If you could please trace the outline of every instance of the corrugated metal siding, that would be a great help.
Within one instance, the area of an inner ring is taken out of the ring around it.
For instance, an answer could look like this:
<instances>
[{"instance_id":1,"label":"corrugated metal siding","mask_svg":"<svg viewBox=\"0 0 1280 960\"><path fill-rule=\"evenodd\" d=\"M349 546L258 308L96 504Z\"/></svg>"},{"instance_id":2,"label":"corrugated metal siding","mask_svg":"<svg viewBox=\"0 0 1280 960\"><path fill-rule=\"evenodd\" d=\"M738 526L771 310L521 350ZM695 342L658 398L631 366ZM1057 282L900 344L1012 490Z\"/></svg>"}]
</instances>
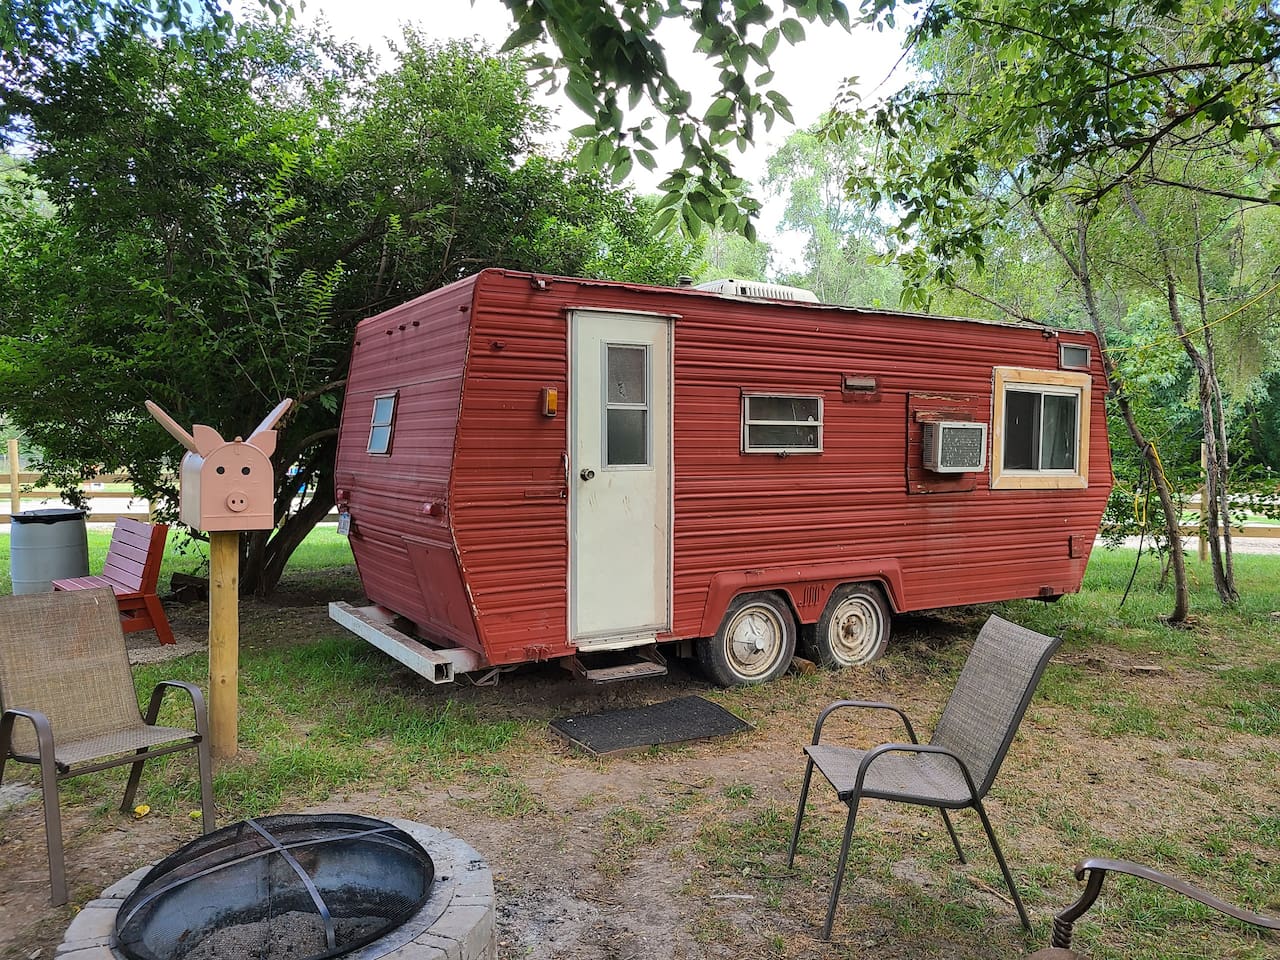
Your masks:
<instances>
[{"instance_id":1,"label":"corrugated metal siding","mask_svg":"<svg viewBox=\"0 0 1280 960\"><path fill-rule=\"evenodd\" d=\"M465 365L470 310L474 278L441 289L358 324L341 421L336 466L336 488L347 492L353 527L350 545L368 598L416 622L427 635L480 649L473 621L465 601L465 585L457 565L447 516L429 516L425 504L446 504ZM398 390L391 453L386 457L366 453L374 397Z\"/></svg>"},{"instance_id":2,"label":"corrugated metal siding","mask_svg":"<svg viewBox=\"0 0 1280 960\"><path fill-rule=\"evenodd\" d=\"M547 291L533 290L527 275L488 272L479 281L454 480L451 515L490 661L498 663L565 654L568 551L562 456L568 448L565 426L568 407L566 312L571 308L595 307L675 314L675 556L673 637L698 635L712 578L720 572L896 559L903 571L901 609L917 609L1078 590L1087 557L1069 557L1070 536L1093 538L1111 484L1100 368L1095 370L1090 488L1083 491L988 491L985 471L972 492L908 496L905 440L908 393L924 391L982 396L989 420L993 364L1058 370L1057 343L1035 328L733 301L688 292L549 278ZM741 394L743 390L824 396L824 452L820 455L740 454ZM873 396L841 392L843 374L874 374L879 387ZM561 416L549 421L538 413L539 390L547 385L560 391ZM1088 334L1064 334L1064 338L1092 343Z\"/></svg>"},{"instance_id":3,"label":"corrugated metal siding","mask_svg":"<svg viewBox=\"0 0 1280 960\"><path fill-rule=\"evenodd\" d=\"M994 364L1058 370L1058 341L1033 328L797 305L754 304L692 291L546 278L546 290L535 289L528 275L490 271L418 302L412 315L436 326L399 341L401 317L388 314L360 326L389 343L357 358L339 460L341 488L349 449L363 452L372 395L427 365L449 374L411 416L436 418L432 426L397 421L395 469L379 472L376 497L359 486L375 482L369 470L355 484L360 498L379 504L357 556L371 598L409 616L431 601L404 589L408 563L395 541L401 528L426 524L412 512L444 486L453 411L462 402L449 493L449 517L487 660L495 664L566 655L568 542L564 467L569 409L566 311L587 307L675 314L674 637L699 635L711 582L717 574L822 564L897 563L902 571L899 609L917 609L1077 590L1111 483L1102 373L1095 351L1089 489L989 491L985 471L972 491L908 495L906 439L909 394L923 391L984 397L988 420ZM786 456L740 453L741 393L745 390L824 396L824 453ZM839 389L845 373L877 377L875 394L846 394ZM560 391L560 416L542 417L538 399L545 386ZM460 340L467 316L457 312L475 283L469 349ZM1062 333L1062 340L1093 344L1090 334ZM1070 537L1078 537L1078 557L1070 557ZM465 385L459 373L466 352Z\"/></svg>"},{"instance_id":4,"label":"corrugated metal siding","mask_svg":"<svg viewBox=\"0 0 1280 960\"><path fill-rule=\"evenodd\" d=\"M508 279L500 272L486 271L479 277L450 508L458 545L489 660L496 663L543 659L573 652L566 646L567 568L567 504L563 457L567 447L567 338L562 304L547 294L532 290L526 277ZM558 389L561 407L555 419L542 416L540 402L542 388Z\"/></svg>"}]
</instances>

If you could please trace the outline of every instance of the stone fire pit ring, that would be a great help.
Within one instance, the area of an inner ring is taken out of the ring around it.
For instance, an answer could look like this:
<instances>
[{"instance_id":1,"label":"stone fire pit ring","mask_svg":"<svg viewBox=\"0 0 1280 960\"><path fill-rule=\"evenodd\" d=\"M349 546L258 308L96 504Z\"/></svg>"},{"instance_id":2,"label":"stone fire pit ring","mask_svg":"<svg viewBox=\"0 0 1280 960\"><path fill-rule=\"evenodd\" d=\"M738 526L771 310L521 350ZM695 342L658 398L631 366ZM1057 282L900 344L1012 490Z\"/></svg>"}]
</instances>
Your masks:
<instances>
[{"instance_id":1,"label":"stone fire pit ring","mask_svg":"<svg viewBox=\"0 0 1280 960\"><path fill-rule=\"evenodd\" d=\"M394 955L393 960L496 960L495 900L492 873L485 861L470 845L446 831L413 821L392 819L386 821L405 831L426 849L435 865L436 875L428 900L412 917L377 941L342 956L342 960L377 960ZM121 953L111 947L111 939L118 909L150 869L150 865L140 868L104 890L99 898L89 902L73 921L55 955L57 960L126 960Z\"/></svg>"}]
</instances>

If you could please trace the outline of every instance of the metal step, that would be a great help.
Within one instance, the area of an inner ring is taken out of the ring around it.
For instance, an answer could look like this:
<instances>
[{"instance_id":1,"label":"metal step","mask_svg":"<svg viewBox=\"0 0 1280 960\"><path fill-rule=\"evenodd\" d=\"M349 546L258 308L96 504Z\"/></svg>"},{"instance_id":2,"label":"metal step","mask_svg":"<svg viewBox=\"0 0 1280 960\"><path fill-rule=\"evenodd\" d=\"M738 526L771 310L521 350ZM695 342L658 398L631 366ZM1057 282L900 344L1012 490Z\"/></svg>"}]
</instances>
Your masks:
<instances>
[{"instance_id":1,"label":"metal step","mask_svg":"<svg viewBox=\"0 0 1280 960\"><path fill-rule=\"evenodd\" d=\"M639 648L633 648L609 654L580 654L569 659L569 668L575 677L598 684L626 681L666 675L668 671L667 663L655 645Z\"/></svg>"}]
</instances>

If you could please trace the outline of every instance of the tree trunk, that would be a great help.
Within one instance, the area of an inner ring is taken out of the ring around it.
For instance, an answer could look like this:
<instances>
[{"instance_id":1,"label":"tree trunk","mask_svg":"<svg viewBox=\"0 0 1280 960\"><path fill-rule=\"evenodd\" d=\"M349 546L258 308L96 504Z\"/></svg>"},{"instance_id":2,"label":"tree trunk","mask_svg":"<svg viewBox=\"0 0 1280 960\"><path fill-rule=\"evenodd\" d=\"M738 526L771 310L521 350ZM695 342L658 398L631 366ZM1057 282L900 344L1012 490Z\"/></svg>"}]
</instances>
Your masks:
<instances>
[{"instance_id":1,"label":"tree trunk","mask_svg":"<svg viewBox=\"0 0 1280 960\"><path fill-rule=\"evenodd\" d=\"M1207 314L1207 299L1201 255L1201 245L1196 243L1195 257L1200 315L1205 351L1206 366L1209 374L1210 408L1217 431L1215 437L1217 455L1213 470L1218 499L1211 507L1221 526L1223 575L1219 595L1226 604L1238 601L1239 595L1234 576L1229 489L1230 464L1225 412L1220 382L1216 375L1216 355L1213 335ZM1197 226L1199 221L1197 210Z\"/></svg>"},{"instance_id":2,"label":"tree trunk","mask_svg":"<svg viewBox=\"0 0 1280 960\"><path fill-rule=\"evenodd\" d=\"M1164 235L1152 227L1130 191L1126 188L1125 195L1134 216L1152 238L1159 251L1164 272L1164 290L1170 318L1178 338L1196 371L1198 383L1198 401L1201 410L1206 457L1206 499L1208 503L1208 515L1204 518L1205 534L1208 539L1216 590L1224 604L1238 601L1238 594L1229 571L1230 563L1224 560L1221 508L1227 502L1225 446L1219 440L1226 432L1218 417L1220 408L1215 402L1215 395L1220 397L1220 387L1215 371L1206 356L1197 349L1187 331L1178 293L1174 256ZM1198 228L1195 255L1198 296L1202 319L1207 324L1205 312L1205 296L1200 259ZM1206 324L1203 332L1209 337L1209 330Z\"/></svg>"},{"instance_id":3,"label":"tree trunk","mask_svg":"<svg viewBox=\"0 0 1280 960\"><path fill-rule=\"evenodd\" d=\"M269 596L277 587L289 558L315 526L328 515L335 502L332 472L336 443L336 431L326 431L323 436L306 438L306 445L312 448L309 457L299 465L296 472L287 476L277 491L275 510L277 525L272 531L255 531L245 534L242 540L241 573L241 595ZM293 513L292 505L305 486L312 486L312 495L299 511ZM279 464L298 463L296 453L286 449L280 454Z\"/></svg>"},{"instance_id":4,"label":"tree trunk","mask_svg":"<svg viewBox=\"0 0 1280 960\"><path fill-rule=\"evenodd\" d=\"M316 525L328 515L335 502L332 466L317 471L315 478L316 486L314 493L302 509L287 518L267 546L264 568L254 591L260 596L266 596L275 589L291 555Z\"/></svg>"},{"instance_id":5,"label":"tree trunk","mask_svg":"<svg viewBox=\"0 0 1280 960\"><path fill-rule=\"evenodd\" d=\"M1110 398L1116 403L1130 436L1145 458L1164 516L1166 537L1174 578L1174 607L1168 618L1171 623L1185 623L1189 613L1189 587L1185 565L1180 527L1181 518L1157 452L1154 447L1145 437L1135 418L1123 388L1123 384L1107 346L1105 331L1093 283L1088 256L1087 237L1088 222L1085 214L1078 210L1077 237L1078 259L1073 259L1050 232L1037 214L1036 219L1043 233L1075 276L1081 287L1087 312L1098 341Z\"/></svg>"}]
</instances>

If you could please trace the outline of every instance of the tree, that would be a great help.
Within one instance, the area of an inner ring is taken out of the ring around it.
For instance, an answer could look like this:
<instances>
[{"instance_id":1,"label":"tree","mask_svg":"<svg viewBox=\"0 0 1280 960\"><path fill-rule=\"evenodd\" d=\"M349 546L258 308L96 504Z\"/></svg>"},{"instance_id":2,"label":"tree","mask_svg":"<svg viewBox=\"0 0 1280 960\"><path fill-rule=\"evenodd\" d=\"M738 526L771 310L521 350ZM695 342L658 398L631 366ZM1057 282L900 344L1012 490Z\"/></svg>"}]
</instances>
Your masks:
<instances>
[{"instance_id":1,"label":"tree","mask_svg":"<svg viewBox=\"0 0 1280 960\"><path fill-rule=\"evenodd\" d=\"M491 265L669 282L690 268L694 250L659 237L652 208L536 148L544 117L533 104L522 63L459 44L432 45L413 33L404 38L394 70L375 78L368 54L317 35L259 22L230 33L204 30L151 39L130 30L108 28L90 47L49 63L22 104L37 148L29 169L54 206L51 216L25 212L0 226L16 243L0 272L0 403L46 452L42 470L67 483L102 465L127 469L145 494L173 501L173 443L143 413L141 400L153 397L181 423L207 422L230 434L246 432L283 395L298 400L277 446L277 529L245 538L242 579L246 589L271 590L293 549L333 504L331 467L350 332L359 318Z\"/></svg>"},{"instance_id":2,"label":"tree","mask_svg":"<svg viewBox=\"0 0 1280 960\"><path fill-rule=\"evenodd\" d=\"M581 162L611 167L623 178L636 162L651 170L656 168L653 116L632 120L625 111L647 101L666 122L662 137L681 146L682 163L663 180L663 212L658 226L669 224L678 214L695 237L704 224L720 224L754 239L752 220L760 204L744 191L744 181L734 175L728 149L743 149L779 118L792 123L789 101L773 87L769 60L781 43L798 44L805 38L804 21L851 26L848 6L840 0L779 0L780 13L762 0L631 0L625 4L600 0L504 0L516 26L503 49L513 50L549 38L556 53L535 55L530 62L592 120L573 132L584 139ZM665 52L653 33L663 20L682 22L695 38L695 46L716 69L719 84L707 103L695 102L687 82L670 71Z\"/></svg>"},{"instance_id":3,"label":"tree","mask_svg":"<svg viewBox=\"0 0 1280 960\"><path fill-rule=\"evenodd\" d=\"M920 78L869 110L853 104L834 126L837 131L872 131L879 139L874 161L849 179L852 189L899 214L894 233L916 302L924 302L930 285L955 283L958 264L969 260L981 269L992 240L1011 219L1030 224L1067 269L1086 315L1105 347L1108 321L1100 290L1107 285L1131 291L1155 281L1170 327L1196 371L1214 503L1209 519L1216 582L1224 601L1234 599L1228 530L1219 554L1218 524L1227 507L1227 449L1223 395L1216 368L1213 327L1243 309L1243 300L1213 296L1204 257L1233 215L1278 205L1276 132L1280 85L1273 66L1280 47L1280 18L1272 8L1174 0L1152 6L1086 2L1059 9L1022 1L998 4L981 2L928 6L910 34ZM1144 450L1164 510L1177 587L1173 620L1187 614L1187 591L1178 534L1179 512L1156 453L1130 410L1122 376L1110 353L1103 353L1113 396L1137 446ZM1189 307L1199 319L1194 328L1183 312Z\"/></svg>"},{"instance_id":4,"label":"tree","mask_svg":"<svg viewBox=\"0 0 1280 960\"><path fill-rule=\"evenodd\" d=\"M728 278L763 281L767 279L772 252L768 244L757 240L749 240L741 234L714 226L703 235L702 253L704 261L698 274L698 280L705 281Z\"/></svg>"},{"instance_id":5,"label":"tree","mask_svg":"<svg viewBox=\"0 0 1280 960\"><path fill-rule=\"evenodd\" d=\"M885 240L887 226L861 202L851 197L844 187L849 170L863 160L864 147L853 137L838 142L824 136L820 127L792 134L769 159L764 186L770 193L786 197L781 226L804 235L807 269L781 278L785 282L812 290L823 302L859 306L897 305L901 290L901 275L896 267L882 262L888 249Z\"/></svg>"}]
</instances>

